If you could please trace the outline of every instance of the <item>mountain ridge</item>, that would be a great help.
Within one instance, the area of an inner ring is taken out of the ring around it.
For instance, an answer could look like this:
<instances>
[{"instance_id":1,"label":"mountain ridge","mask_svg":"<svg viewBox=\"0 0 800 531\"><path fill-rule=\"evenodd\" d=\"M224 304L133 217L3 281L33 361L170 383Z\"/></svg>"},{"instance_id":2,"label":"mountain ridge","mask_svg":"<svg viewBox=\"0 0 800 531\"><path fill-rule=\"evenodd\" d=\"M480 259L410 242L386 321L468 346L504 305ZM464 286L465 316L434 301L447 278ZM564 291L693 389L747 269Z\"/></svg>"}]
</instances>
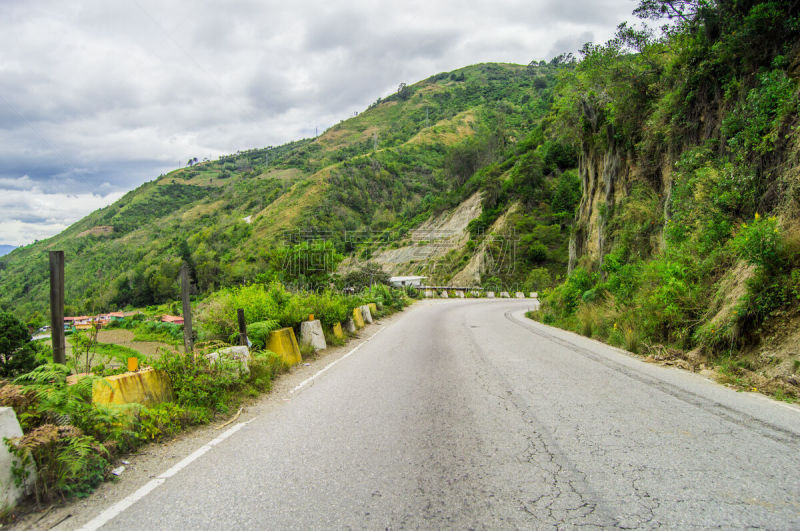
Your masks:
<instances>
[{"instance_id":1,"label":"mountain ridge","mask_svg":"<svg viewBox=\"0 0 800 531\"><path fill-rule=\"evenodd\" d=\"M474 172L500 157L544 115L559 66L542 63L536 67L496 63L484 63L436 75L402 88L388 98L380 98L362 113L336 124L315 138L295 141L281 146L247 150L169 172L129 192L113 204L93 212L54 237L19 249L0 260L0 284L7 288L0 298L0 306L42 315L46 305L46 249L63 248L67 254L67 304L77 311L99 311L131 305L138 306L168 301L177 297L176 273L181 261L190 262L201 294L223 286L249 282L266 273L291 282L276 263L277 248L295 243L297 233L326 233L337 252L349 254L387 239L389 232L399 237L429 217L454 208L476 192L480 184L467 182ZM564 269L564 257L553 262L554 269ZM358 231L362 241L344 241Z\"/></svg>"}]
</instances>

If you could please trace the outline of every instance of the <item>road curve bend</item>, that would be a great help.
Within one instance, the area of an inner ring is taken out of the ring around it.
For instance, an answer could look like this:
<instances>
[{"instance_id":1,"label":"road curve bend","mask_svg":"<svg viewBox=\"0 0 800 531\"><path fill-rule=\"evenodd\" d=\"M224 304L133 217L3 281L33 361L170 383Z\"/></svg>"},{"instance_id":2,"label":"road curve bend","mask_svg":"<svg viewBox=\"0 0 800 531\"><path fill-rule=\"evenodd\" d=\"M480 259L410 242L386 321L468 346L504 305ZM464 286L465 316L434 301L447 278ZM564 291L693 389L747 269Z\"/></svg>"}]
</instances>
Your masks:
<instances>
[{"instance_id":1,"label":"road curve bend","mask_svg":"<svg viewBox=\"0 0 800 531\"><path fill-rule=\"evenodd\" d=\"M597 342L524 319L529 303L523 300L452 300L419 302L370 341L292 394L289 401L236 428L227 438L206 446L200 456L94 522L105 529L398 528L532 528L588 526L611 527L800 527L800 409L747 393L738 393L687 372L646 363Z\"/></svg>"}]
</instances>

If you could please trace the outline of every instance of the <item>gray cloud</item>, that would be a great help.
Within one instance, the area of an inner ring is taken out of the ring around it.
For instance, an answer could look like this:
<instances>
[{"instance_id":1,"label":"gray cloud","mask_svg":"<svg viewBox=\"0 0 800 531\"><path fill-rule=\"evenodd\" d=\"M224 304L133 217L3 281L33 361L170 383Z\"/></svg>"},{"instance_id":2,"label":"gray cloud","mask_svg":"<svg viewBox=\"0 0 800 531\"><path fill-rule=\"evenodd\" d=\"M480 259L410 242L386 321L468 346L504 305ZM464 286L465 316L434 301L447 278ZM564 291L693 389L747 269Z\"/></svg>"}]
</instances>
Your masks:
<instances>
[{"instance_id":1,"label":"gray cloud","mask_svg":"<svg viewBox=\"0 0 800 531\"><path fill-rule=\"evenodd\" d=\"M246 148L275 145L320 131L396 90L399 82L414 82L435 73L485 61L524 62L578 49L585 39L606 40L635 6L634 0L484 0L465 3L454 0L408 0L402 3L350 0L334 3L305 0L286 2L274 0L194 1L135 0L127 2L41 0L36 2L4 0L0 8L0 155L0 243L21 244L56 233L84 215L159 174L178 167L191 157L212 157ZM49 207L56 214L38 214Z\"/></svg>"},{"instance_id":2,"label":"gray cloud","mask_svg":"<svg viewBox=\"0 0 800 531\"><path fill-rule=\"evenodd\" d=\"M590 31L586 31L579 34L573 34L565 36L555 41L552 46L548 55L554 57L564 53L573 53L577 50L581 49L585 43L594 41L594 34Z\"/></svg>"}]
</instances>

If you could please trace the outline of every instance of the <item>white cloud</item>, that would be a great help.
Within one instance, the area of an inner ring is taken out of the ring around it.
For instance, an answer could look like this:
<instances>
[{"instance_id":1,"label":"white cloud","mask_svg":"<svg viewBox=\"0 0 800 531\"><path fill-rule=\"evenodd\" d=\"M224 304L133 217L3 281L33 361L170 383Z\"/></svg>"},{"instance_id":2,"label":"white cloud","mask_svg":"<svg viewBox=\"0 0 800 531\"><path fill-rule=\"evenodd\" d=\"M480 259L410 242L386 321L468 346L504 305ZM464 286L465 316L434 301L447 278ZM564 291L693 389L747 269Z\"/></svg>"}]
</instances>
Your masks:
<instances>
[{"instance_id":1,"label":"white cloud","mask_svg":"<svg viewBox=\"0 0 800 531\"><path fill-rule=\"evenodd\" d=\"M125 192L119 191L103 195L90 193L69 194L57 193L46 193L37 187L25 190L0 188L0 244L22 245L54 235L90 212L108 205L120 198Z\"/></svg>"},{"instance_id":2,"label":"white cloud","mask_svg":"<svg viewBox=\"0 0 800 531\"><path fill-rule=\"evenodd\" d=\"M358 0L323 3L318 0L238 0L222 3L209 0L107 2L102 0L44 1L4 0L0 4L0 150L0 188L31 190L36 183L49 192L91 194L104 182L103 193L125 191L185 162L189 157L213 157L242 149L280 144L325 128L395 90L399 82L411 83L437 73L484 61L527 63L578 47L587 36L602 42L611 36L617 23L630 16L635 0L478 0L467 2L452 0L408 0L404 3ZM33 232L4 225L1 235L14 233L14 241L25 242ZM56 223L39 232L60 230ZM89 211L74 211L77 219Z\"/></svg>"}]
</instances>

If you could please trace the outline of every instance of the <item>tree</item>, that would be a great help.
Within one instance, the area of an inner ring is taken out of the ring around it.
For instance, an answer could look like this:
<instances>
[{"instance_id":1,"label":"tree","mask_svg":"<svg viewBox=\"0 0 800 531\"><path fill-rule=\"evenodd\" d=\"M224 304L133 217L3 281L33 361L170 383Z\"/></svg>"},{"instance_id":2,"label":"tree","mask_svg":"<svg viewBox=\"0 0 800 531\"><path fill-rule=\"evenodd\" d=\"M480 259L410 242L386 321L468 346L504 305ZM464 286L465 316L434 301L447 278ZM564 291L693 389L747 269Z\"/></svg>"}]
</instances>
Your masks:
<instances>
[{"instance_id":1,"label":"tree","mask_svg":"<svg viewBox=\"0 0 800 531\"><path fill-rule=\"evenodd\" d=\"M678 19L685 23L693 19L697 12L702 6L711 4L705 0L640 0L639 6L635 9L633 13L640 18L647 19L657 20L665 18L670 19Z\"/></svg>"},{"instance_id":2,"label":"tree","mask_svg":"<svg viewBox=\"0 0 800 531\"><path fill-rule=\"evenodd\" d=\"M373 262L366 262L360 269L348 272L342 279L342 283L345 288L354 288L358 291L375 284L389 284L389 275L377 264Z\"/></svg>"},{"instance_id":3,"label":"tree","mask_svg":"<svg viewBox=\"0 0 800 531\"><path fill-rule=\"evenodd\" d=\"M410 87L405 83L400 83L398 89L397 93L398 97L402 100L407 100L412 96L412 91Z\"/></svg>"},{"instance_id":4,"label":"tree","mask_svg":"<svg viewBox=\"0 0 800 531\"><path fill-rule=\"evenodd\" d=\"M0 376L5 377L14 376L32 370L37 364L35 358L30 335L25 325L9 312L0 312Z\"/></svg>"},{"instance_id":5,"label":"tree","mask_svg":"<svg viewBox=\"0 0 800 531\"><path fill-rule=\"evenodd\" d=\"M73 345L72 354L76 372L79 373L87 373L91 371L93 361L97 344L98 328L93 327L87 331L77 330L73 333L71 340Z\"/></svg>"}]
</instances>

